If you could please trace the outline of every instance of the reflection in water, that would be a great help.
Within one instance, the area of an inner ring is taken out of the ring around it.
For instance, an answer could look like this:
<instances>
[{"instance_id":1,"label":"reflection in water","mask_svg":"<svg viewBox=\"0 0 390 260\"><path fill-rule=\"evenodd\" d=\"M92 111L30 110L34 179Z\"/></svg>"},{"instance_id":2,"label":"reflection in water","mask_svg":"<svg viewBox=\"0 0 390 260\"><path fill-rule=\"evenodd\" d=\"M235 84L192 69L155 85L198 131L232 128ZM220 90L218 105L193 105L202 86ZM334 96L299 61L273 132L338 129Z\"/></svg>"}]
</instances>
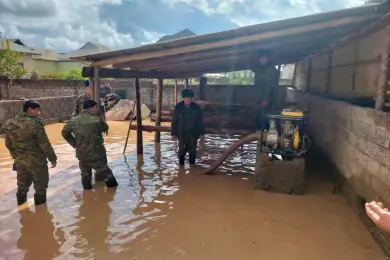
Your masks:
<instances>
[{"instance_id":1,"label":"reflection in water","mask_svg":"<svg viewBox=\"0 0 390 260\"><path fill-rule=\"evenodd\" d=\"M60 246L64 243L65 239L63 231L60 229L55 229L53 222L52 223L53 217L47 209L47 205L40 205L35 208L35 212L29 209L24 210L21 212L20 225L21 234L16 246L25 252L24 260L50 260L59 255L60 255Z\"/></svg>"},{"instance_id":2,"label":"reflection in water","mask_svg":"<svg viewBox=\"0 0 390 260\"><path fill-rule=\"evenodd\" d=\"M168 260L185 259L197 260L254 259L324 260L331 258L335 260L353 259L358 260L382 259L383 255L356 216L348 207L341 196L331 194L332 183L320 179L310 183L310 191L304 196L290 196L253 190L251 179L254 169L256 143L248 144L231 155L219 169L219 174L208 176L201 175L199 168L209 166L238 136L208 136L203 140L199 140L198 167L178 167L177 162L176 146L168 136L162 136L161 144L145 143L143 156L137 156L131 137L128 153L123 157L123 142L129 124L124 123L122 132L113 126L106 144L109 164L119 183L117 189L106 189L103 184L97 184L94 190L84 192L81 187L79 171L73 149L69 145L55 146L60 161L56 169L51 170L48 204L50 212L26 212L19 223L19 214L15 200L15 174L8 168L0 168L0 211L0 259L30 259L115 259Z\"/></svg>"},{"instance_id":3,"label":"reflection in water","mask_svg":"<svg viewBox=\"0 0 390 260\"><path fill-rule=\"evenodd\" d=\"M109 203L113 201L116 192L116 188L112 188L106 189L102 186L95 189L96 190L83 191L82 196L78 198L81 202L81 205L79 209L79 216L80 221L76 224L77 228L69 234L76 237L74 244L75 252L71 253L75 258L84 259L95 259L99 258L103 259L107 259L109 251L109 244L106 242L109 237L108 227L110 226L110 221L111 209Z\"/></svg>"}]
</instances>

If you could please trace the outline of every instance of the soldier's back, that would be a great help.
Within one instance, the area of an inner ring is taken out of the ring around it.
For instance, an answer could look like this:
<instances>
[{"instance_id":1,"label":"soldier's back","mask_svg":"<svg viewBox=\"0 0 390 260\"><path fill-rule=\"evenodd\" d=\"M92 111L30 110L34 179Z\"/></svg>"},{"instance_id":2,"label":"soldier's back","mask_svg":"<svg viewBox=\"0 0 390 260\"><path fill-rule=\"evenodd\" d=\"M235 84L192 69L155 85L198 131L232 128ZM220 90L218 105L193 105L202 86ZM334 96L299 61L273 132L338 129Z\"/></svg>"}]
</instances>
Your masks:
<instances>
[{"instance_id":1,"label":"soldier's back","mask_svg":"<svg viewBox=\"0 0 390 260\"><path fill-rule=\"evenodd\" d=\"M5 133L11 141L14 152L17 158L23 158L27 155L34 155L38 159L45 158L45 157L38 143L38 141L35 135L37 127L43 126L42 121L38 118L37 118L23 114L21 114L7 121L5 127Z\"/></svg>"}]
</instances>

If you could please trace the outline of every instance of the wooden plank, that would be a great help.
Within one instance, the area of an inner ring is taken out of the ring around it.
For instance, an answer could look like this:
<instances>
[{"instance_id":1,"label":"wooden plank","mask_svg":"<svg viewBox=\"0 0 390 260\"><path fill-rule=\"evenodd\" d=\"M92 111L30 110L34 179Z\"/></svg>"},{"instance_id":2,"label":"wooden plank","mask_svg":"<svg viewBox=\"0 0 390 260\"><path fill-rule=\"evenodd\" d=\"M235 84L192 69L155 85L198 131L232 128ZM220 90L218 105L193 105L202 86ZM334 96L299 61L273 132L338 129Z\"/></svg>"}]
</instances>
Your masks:
<instances>
[{"instance_id":1,"label":"wooden plank","mask_svg":"<svg viewBox=\"0 0 390 260\"><path fill-rule=\"evenodd\" d=\"M137 124L136 128L137 132L137 154L141 155L142 153L143 155L143 143L142 124L141 107L140 88L139 79L137 78L135 78L134 82L135 86L134 84L136 95L136 116Z\"/></svg>"},{"instance_id":2,"label":"wooden plank","mask_svg":"<svg viewBox=\"0 0 390 260\"><path fill-rule=\"evenodd\" d=\"M205 128L205 133L210 134L221 134L240 135L244 135L252 133L252 131L251 130L243 129L231 129L209 128ZM159 131L164 132L171 132L171 127L167 126L159 126L159 127L148 125L144 125L141 127L142 131L149 132ZM137 129L137 126L132 125L130 129Z\"/></svg>"},{"instance_id":3,"label":"wooden plank","mask_svg":"<svg viewBox=\"0 0 390 260\"><path fill-rule=\"evenodd\" d=\"M162 93L163 83L163 79L158 79L157 89L156 108L156 115L155 126L157 127L161 126L161 120L162 102ZM155 142L157 142L159 143L161 138L161 134L160 131L156 131L155 134Z\"/></svg>"},{"instance_id":4,"label":"wooden plank","mask_svg":"<svg viewBox=\"0 0 390 260\"><path fill-rule=\"evenodd\" d=\"M297 71L297 63L295 63L294 66L293 77L291 83L291 87L295 88L296 81Z\"/></svg>"},{"instance_id":5,"label":"wooden plank","mask_svg":"<svg viewBox=\"0 0 390 260\"><path fill-rule=\"evenodd\" d=\"M157 71L143 71L129 70L125 70L105 68L99 68L99 74L100 78L164 78L171 79L189 77L197 77L201 76L201 73L197 74L190 73L184 74L176 73L172 73ZM82 74L83 77L94 77L94 67L83 67Z\"/></svg>"},{"instance_id":6,"label":"wooden plank","mask_svg":"<svg viewBox=\"0 0 390 260\"><path fill-rule=\"evenodd\" d=\"M375 105L375 109L381 111L383 111L386 97L386 93L387 87L389 69L390 41L390 35L386 35L386 44L382 54L382 61L381 65L379 78L378 82L376 100ZM388 28L390 29L390 25Z\"/></svg>"},{"instance_id":7,"label":"wooden plank","mask_svg":"<svg viewBox=\"0 0 390 260\"><path fill-rule=\"evenodd\" d=\"M175 82L174 93L175 91L174 95L175 105L176 105L178 100L177 95L178 80L179 79L175 79Z\"/></svg>"},{"instance_id":8,"label":"wooden plank","mask_svg":"<svg viewBox=\"0 0 390 260\"><path fill-rule=\"evenodd\" d=\"M95 66L102 66L133 61L148 59L192 52L223 47L230 46L236 46L245 43L254 42L271 38L290 35L310 31L320 30L359 22L367 20L367 16L360 16L358 17L346 17L335 20L306 25L298 26L296 27L267 32L251 35L243 36L231 39L222 40L214 42L197 44L189 46L185 46L176 48L171 48L166 50L154 51L146 53L141 53L106 59L91 63Z\"/></svg>"},{"instance_id":9,"label":"wooden plank","mask_svg":"<svg viewBox=\"0 0 390 260\"><path fill-rule=\"evenodd\" d=\"M372 64L381 63L381 55L378 55L377 57L365 60L360 61L356 61L340 64L336 65L332 65L332 69L344 68L347 67L354 67L355 69L360 66L368 65ZM328 68L326 67L327 68L314 69L313 72L327 71Z\"/></svg>"},{"instance_id":10,"label":"wooden plank","mask_svg":"<svg viewBox=\"0 0 390 260\"><path fill-rule=\"evenodd\" d=\"M115 68L149 69L157 69L164 65L175 64L179 63L184 64L188 62L203 59L207 59L212 60L216 58L246 54L253 52L259 49L273 49L285 46L302 49L309 46L328 46L331 42L333 40L344 36L346 32L356 30L361 27L359 24L355 24L349 26L340 28L336 27L328 30L315 32L305 32L294 37L289 36L280 38L280 41L271 40L254 42L247 44L243 44L238 48L235 46L231 46L214 49L182 54L174 55L166 57L162 57L133 62L120 63L113 66Z\"/></svg>"}]
</instances>

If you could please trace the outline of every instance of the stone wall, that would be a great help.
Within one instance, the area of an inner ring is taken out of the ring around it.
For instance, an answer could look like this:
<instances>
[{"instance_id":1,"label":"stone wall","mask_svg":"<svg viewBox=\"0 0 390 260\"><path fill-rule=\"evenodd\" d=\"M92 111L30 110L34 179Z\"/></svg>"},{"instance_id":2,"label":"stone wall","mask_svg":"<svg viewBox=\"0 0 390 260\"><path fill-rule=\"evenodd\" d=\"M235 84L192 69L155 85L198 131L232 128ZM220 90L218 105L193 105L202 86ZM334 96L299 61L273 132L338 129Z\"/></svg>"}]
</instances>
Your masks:
<instances>
[{"instance_id":1,"label":"stone wall","mask_svg":"<svg viewBox=\"0 0 390 260\"><path fill-rule=\"evenodd\" d=\"M364 202L374 200L381 201L390 207L390 114L385 112L380 112L370 108L363 108L346 103L322 98L300 91L289 90L287 100L297 102L301 108L307 108L310 114L308 131L311 139L326 153L344 179L343 189L354 209L365 218L364 208ZM381 243L389 256L390 254L390 236L385 236L374 228L370 231L374 231L376 237Z\"/></svg>"},{"instance_id":2,"label":"stone wall","mask_svg":"<svg viewBox=\"0 0 390 260\"><path fill-rule=\"evenodd\" d=\"M42 110L41 118L46 122L57 122L61 120L69 119L72 112L73 107L73 103L76 97L77 96L65 96L63 97L39 98L36 100L41 104ZM23 100L0 100L0 133L2 133L2 128L7 120L11 118L16 114L21 113L24 102Z\"/></svg>"}]
</instances>

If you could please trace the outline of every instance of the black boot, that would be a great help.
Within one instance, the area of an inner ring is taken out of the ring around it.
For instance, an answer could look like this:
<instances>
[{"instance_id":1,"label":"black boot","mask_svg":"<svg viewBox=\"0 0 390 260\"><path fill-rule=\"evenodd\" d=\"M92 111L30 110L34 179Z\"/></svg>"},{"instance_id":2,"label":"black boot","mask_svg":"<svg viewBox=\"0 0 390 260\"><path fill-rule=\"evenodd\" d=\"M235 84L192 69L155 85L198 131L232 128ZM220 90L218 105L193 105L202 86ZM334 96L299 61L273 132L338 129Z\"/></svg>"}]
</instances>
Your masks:
<instances>
[{"instance_id":1,"label":"black boot","mask_svg":"<svg viewBox=\"0 0 390 260\"><path fill-rule=\"evenodd\" d=\"M27 194L17 194L17 200L18 206L25 204L27 201Z\"/></svg>"},{"instance_id":2,"label":"black boot","mask_svg":"<svg viewBox=\"0 0 390 260\"><path fill-rule=\"evenodd\" d=\"M179 165L182 166L184 165L185 161L185 156L179 156Z\"/></svg>"},{"instance_id":3,"label":"black boot","mask_svg":"<svg viewBox=\"0 0 390 260\"><path fill-rule=\"evenodd\" d=\"M92 189L91 179L89 178L82 178L82 183L84 190L88 190Z\"/></svg>"},{"instance_id":4,"label":"black boot","mask_svg":"<svg viewBox=\"0 0 390 260\"><path fill-rule=\"evenodd\" d=\"M108 180L107 178L105 182L107 187L109 188L118 186L118 184L116 178L113 176L109 177Z\"/></svg>"},{"instance_id":5,"label":"black boot","mask_svg":"<svg viewBox=\"0 0 390 260\"><path fill-rule=\"evenodd\" d=\"M34 196L34 201L35 205L38 205L46 203L46 193L35 193Z\"/></svg>"}]
</instances>

